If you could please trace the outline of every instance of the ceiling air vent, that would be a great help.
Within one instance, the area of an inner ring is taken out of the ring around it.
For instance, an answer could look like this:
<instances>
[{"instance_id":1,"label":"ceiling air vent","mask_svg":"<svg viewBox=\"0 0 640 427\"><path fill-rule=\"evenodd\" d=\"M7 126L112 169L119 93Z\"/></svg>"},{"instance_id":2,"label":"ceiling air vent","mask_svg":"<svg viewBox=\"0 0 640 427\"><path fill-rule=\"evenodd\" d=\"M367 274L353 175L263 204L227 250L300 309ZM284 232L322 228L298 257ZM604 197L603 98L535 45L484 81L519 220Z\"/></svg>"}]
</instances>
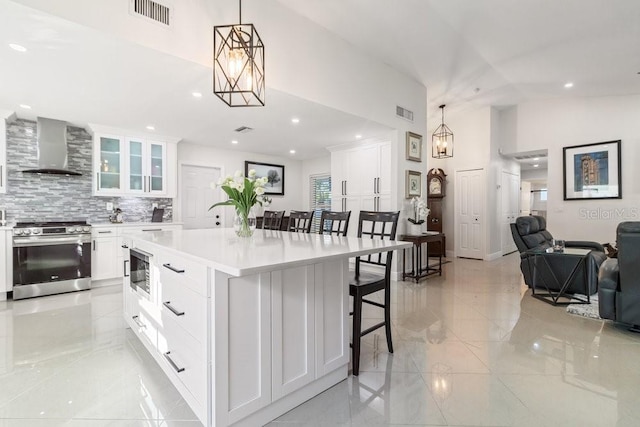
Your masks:
<instances>
[{"instance_id":1,"label":"ceiling air vent","mask_svg":"<svg viewBox=\"0 0 640 427\"><path fill-rule=\"evenodd\" d=\"M151 0L131 0L131 11L135 14L152 20L159 23L169 26L170 24L171 9L167 6Z\"/></svg>"},{"instance_id":2,"label":"ceiling air vent","mask_svg":"<svg viewBox=\"0 0 640 427\"><path fill-rule=\"evenodd\" d=\"M413 122L413 118L414 114L413 112L409 110L399 106L396 106L396 114L397 116L402 118L411 122Z\"/></svg>"},{"instance_id":3,"label":"ceiling air vent","mask_svg":"<svg viewBox=\"0 0 640 427\"><path fill-rule=\"evenodd\" d=\"M252 131L255 129L246 126L242 126L234 130L237 132L240 133L247 133Z\"/></svg>"},{"instance_id":4,"label":"ceiling air vent","mask_svg":"<svg viewBox=\"0 0 640 427\"><path fill-rule=\"evenodd\" d=\"M548 154L544 153L533 153L531 154L515 154L513 158L517 160L524 160L536 158L546 158Z\"/></svg>"}]
</instances>

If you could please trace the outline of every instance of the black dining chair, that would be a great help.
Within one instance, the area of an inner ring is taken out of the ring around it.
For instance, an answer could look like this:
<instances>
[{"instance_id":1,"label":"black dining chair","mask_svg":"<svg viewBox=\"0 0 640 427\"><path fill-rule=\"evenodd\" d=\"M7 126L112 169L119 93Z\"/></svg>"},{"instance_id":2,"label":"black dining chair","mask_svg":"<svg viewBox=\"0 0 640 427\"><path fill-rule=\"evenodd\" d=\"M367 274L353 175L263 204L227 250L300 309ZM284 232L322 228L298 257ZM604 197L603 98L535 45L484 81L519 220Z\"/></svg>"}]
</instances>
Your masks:
<instances>
[{"instance_id":1,"label":"black dining chair","mask_svg":"<svg viewBox=\"0 0 640 427\"><path fill-rule=\"evenodd\" d=\"M263 218L262 227L263 229L272 230L280 230L285 211L273 211L265 210L263 214Z\"/></svg>"},{"instance_id":2,"label":"black dining chair","mask_svg":"<svg viewBox=\"0 0 640 427\"><path fill-rule=\"evenodd\" d=\"M329 234L341 236L346 236L347 234L351 211L340 212L330 211L322 211L321 216L319 234Z\"/></svg>"},{"instance_id":3,"label":"black dining chair","mask_svg":"<svg viewBox=\"0 0 640 427\"><path fill-rule=\"evenodd\" d=\"M289 217L289 221L287 231L294 232L310 233L313 220L314 211L291 211Z\"/></svg>"},{"instance_id":4,"label":"black dining chair","mask_svg":"<svg viewBox=\"0 0 640 427\"><path fill-rule=\"evenodd\" d=\"M353 315L352 350L352 374L355 376L359 375L359 369L361 342L362 337L384 326L386 335L387 345L389 353L393 353L390 316L390 286L393 250L356 257L355 270L351 272L349 283L349 293L353 300L353 311L349 314ZM358 237L365 239L395 240L398 220L400 212L382 212L360 211L358 226ZM384 309L384 320L362 331L362 307L363 303L379 307ZM363 298L378 291L384 291L384 303ZM362 264L372 265L377 272L365 271L361 268Z\"/></svg>"}]
</instances>

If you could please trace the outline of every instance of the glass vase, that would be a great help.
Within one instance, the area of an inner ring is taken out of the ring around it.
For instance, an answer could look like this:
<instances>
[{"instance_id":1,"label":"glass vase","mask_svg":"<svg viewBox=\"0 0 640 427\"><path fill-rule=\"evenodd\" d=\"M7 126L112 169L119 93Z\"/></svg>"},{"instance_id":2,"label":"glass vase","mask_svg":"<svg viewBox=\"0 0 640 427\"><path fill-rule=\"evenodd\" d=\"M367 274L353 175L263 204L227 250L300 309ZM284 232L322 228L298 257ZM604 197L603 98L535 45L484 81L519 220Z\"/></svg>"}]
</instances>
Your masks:
<instances>
[{"instance_id":1,"label":"glass vase","mask_svg":"<svg viewBox=\"0 0 640 427\"><path fill-rule=\"evenodd\" d=\"M236 210L236 214L234 218L234 229L236 234L240 237L251 237L253 233L256 228L256 217L253 211L253 208L251 208L247 211Z\"/></svg>"}]
</instances>

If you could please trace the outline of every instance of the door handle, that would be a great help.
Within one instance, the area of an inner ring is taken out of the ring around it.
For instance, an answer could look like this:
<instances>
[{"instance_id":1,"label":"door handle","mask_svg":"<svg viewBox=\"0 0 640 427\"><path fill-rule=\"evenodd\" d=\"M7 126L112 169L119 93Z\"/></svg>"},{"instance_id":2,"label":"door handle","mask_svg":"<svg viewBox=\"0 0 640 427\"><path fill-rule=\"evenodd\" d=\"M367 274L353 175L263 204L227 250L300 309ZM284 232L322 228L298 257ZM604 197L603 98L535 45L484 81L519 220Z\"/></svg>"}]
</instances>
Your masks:
<instances>
[{"instance_id":1,"label":"door handle","mask_svg":"<svg viewBox=\"0 0 640 427\"><path fill-rule=\"evenodd\" d=\"M98 172L95 174L97 175L96 184L96 190L99 191L100 189L100 173Z\"/></svg>"},{"instance_id":2,"label":"door handle","mask_svg":"<svg viewBox=\"0 0 640 427\"><path fill-rule=\"evenodd\" d=\"M96 240L93 240L93 251L96 251Z\"/></svg>"},{"instance_id":3,"label":"door handle","mask_svg":"<svg viewBox=\"0 0 640 427\"><path fill-rule=\"evenodd\" d=\"M169 351L163 354L166 359L172 367L177 373L180 373L184 371L185 369L186 368L181 368L177 366L175 362L172 360L170 356L171 352Z\"/></svg>"},{"instance_id":4,"label":"door handle","mask_svg":"<svg viewBox=\"0 0 640 427\"><path fill-rule=\"evenodd\" d=\"M183 273L186 271L183 269L179 269L172 266L168 263L164 264L163 263L163 268L164 267L176 273Z\"/></svg>"},{"instance_id":5,"label":"door handle","mask_svg":"<svg viewBox=\"0 0 640 427\"><path fill-rule=\"evenodd\" d=\"M164 306L171 311L174 315L178 316L182 316L186 313L184 311L180 311L171 306L170 301L165 301L167 302L163 302L163 306Z\"/></svg>"},{"instance_id":6,"label":"door handle","mask_svg":"<svg viewBox=\"0 0 640 427\"><path fill-rule=\"evenodd\" d=\"M126 263L130 261L128 260L124 260L123 265L123 277L129 277L128 273L127 275L126 272Z\"/></svg>"}]
</instances>

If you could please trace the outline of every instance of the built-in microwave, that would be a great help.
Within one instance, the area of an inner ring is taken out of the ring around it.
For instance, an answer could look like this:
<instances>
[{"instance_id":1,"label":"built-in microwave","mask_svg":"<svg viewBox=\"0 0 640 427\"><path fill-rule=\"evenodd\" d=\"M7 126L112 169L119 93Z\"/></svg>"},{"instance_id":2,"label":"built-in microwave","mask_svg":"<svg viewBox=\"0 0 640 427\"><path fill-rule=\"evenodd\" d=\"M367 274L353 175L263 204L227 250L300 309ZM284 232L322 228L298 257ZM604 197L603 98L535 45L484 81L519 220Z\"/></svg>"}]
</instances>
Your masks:
<instances>
[{"instance_id":1,"label":"built-in microwave","mask_svg":"<svg viewBox=\"0 0 640 427\"><path fill-rule=\"evenodd\" d=\"M150 259L153 255L139 249L129 249L130 273L130 287L140 294L148 299L151 297L151 268Z\"/></svg>"}]
</instances>

